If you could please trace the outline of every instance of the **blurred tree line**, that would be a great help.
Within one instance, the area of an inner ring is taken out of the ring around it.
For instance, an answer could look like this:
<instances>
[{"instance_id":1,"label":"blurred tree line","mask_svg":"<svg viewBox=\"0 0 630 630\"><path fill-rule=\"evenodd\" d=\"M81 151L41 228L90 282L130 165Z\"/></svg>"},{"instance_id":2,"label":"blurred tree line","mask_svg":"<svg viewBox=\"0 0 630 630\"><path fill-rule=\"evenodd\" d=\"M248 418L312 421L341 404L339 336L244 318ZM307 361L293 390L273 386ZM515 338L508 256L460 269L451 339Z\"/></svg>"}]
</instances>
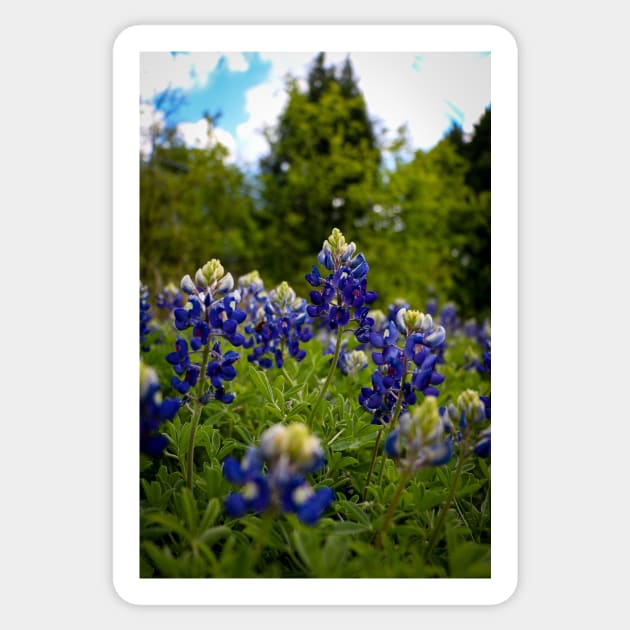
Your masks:
<instances>
[{"instance_id":1,"label":"blurred tree line","mask_svg":"<svg viewBox=\"0 0 630 630\"><path fill-rule=\"evenodd\" d=\"M381 294L376 306L384 309L398 297L423 310L429 299L455 302L464 318L490 315L490 108L486 110L469 139L455 123L438 144L429 151L410 151L403 126L394 142L385 143L385 133L370 118L349 58L339 68L327 64L321 52L311 66L304 89L295 77L286 81L288 101L275 126L265 131L270 150L253 176L226 162L227 150L217 142L207 149L187 148L171 128L154 134L150 155L140 160L140 235L141 279L154 293L170 281L175 282L211 258L219 258L235 277L258 268L268 288L286 279L303 297L310 290L304 278L332 227L337 227L364 252L370 265L369 286ZM211 133L213 118L208 116Z\"/></svg>"}]
</instances>

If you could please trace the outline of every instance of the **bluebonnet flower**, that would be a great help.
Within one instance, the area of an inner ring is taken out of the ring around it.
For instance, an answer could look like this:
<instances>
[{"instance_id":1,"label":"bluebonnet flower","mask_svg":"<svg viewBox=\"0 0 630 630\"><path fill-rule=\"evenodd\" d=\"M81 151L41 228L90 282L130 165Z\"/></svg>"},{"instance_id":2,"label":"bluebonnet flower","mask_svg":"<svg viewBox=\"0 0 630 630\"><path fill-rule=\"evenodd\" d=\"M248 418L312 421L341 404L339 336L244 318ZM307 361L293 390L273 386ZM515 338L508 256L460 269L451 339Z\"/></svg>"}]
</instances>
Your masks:
<instances>
[{"instance_id":1,"label":"bluebonnet flower","mask_svg":"<svg viewBox=\"0 0 630 630\"><path fill-rule=\"evenodd\" d=\"M450 403L445 407L441 407L439 411L447 431L453 434L455 441L469 448L471 441L475 442L472 446L472 451L481 456L486 457L490 455L490 427L487 422L490 418L490 397L480 396L476 391L468 389L459 394L455 403Z\"/></svg>"},{"instance_id":2,"label":"bluebonnet flower","mask_svg":"<svg viewBox=\"0 0 630 630\"><path fill-rule=\"evenodd\" d=\"M475 454L481 457L490 457L491 453L491 432L489 427L480 433L479 437L473 449Z\"/></svg>"},{"instance_id":3,"label":"bluebonnet flower","mask_svg":"<svg viewBox=\"0 0 630 630\"><path fill-rule=\"evenodd\" d=\"M391 321L395 322L399 311L402 309L410 310L410 305L402 298L397 298L394 303L389 305L388 308L387 318Z\"/></svg>"},{"instance_id":4,"label":"bluebonnet flower","mask_svg":"<svg viewBox=\"0 0 630 630\"><path fill-rule=\"evenodd\" d=\"M298 361L302 360L307 353L299 346L312 338L312 329L307 325L306 302L303 298L297 298L295 292L286 282L282 282L277 288L269 292L262 304L262 308L257 311L251 323L245 326L245 332L251 336L245 342L244 347L253 348L252 354L248 355L248 360L264 368L270 368L273 364L272 357L278 369L284 365L284 352Z\"/></svg>"},{"instance_id":5,"label":"bluebonnet flower","mask_svg":"<svg viewBox=\"0 0 630 630\"><path fill-rule=\"evenodd\" d=\"M395 321L387 321L380 332L371 332L369 340L371 345L379 351L372 353L372 359L378 367L372 376L372 388L363 387L358 401L364 408L373 414L372 424L386 424L391 421L397 409L399 414L417 401L417 392L421 392L424 396L439 396L438 386L445 378L436 369L438 357L436 353L445 340L445 332L443 327L435 326L430 315L402 307L397 309ZM412 375L409 382L404 382L408 374Z\"/></svg>"},{"instance_id":6,"label":"bluebonnet flower","mask_svg":"<svg viewBox=\"0 0 630 630\"><path fill-rule=\"evenodd\" d=\"M452 336L459 330L461 324L457 313L457 309L455 305L451 303L447 303L442 308L440 312L439 323L445 328L447 335Z\"/></svg>"},{"instance_id":7,"label":"bluebonnet flower","mask_svg":"<svg viewBox=\"0 0 630 630\"><path fill-rule=\"evenodd\" d=\"M140 324L140 348L142 352L147 352L151 348L147 342L147 337L152 331L149 324L152 318L149 300L149 292L146 286L140 283L140 298L139 302L140 318L139 316Z\"/></svg>"},{"instance_id":8,"label":"bluebonnet flower","mask_svg":"<svg viewBox=\"0 0 630 630\"><path fill-rule=\"evenodd\" d=\"M232 484L243 486L241 492L230 493L225 500L226 513L233 517L240 517L248 511L261 512L265 511L270 504L271 494L269 484L263 472L263 462L258 449L249 447L240 463L230 456L223 463L223 475Z\"/></svg>"},{"instance_id":9,"label":"bluebonnet flower","mask_svg":"<svg viewBox=\"0 0 630 630\"><path fill-rule=\"evenodd\" d=\"M238 517L249 511L295 513L302 522L309 525L315 525L334 499L334 493L330 487L313 488L306 479L306 475L321 469L325 462L324 452L319 439L310 433L303 423L293 423L287 426L279 424L273 425L262 434L258 448L249 447L240 463L230 456L223 461L223 475L230 482L243 487L241 491L230 493L225 500L225 509L229 516Z\"/></svg>"},{"instance_id":10,"label":"bluebonnet flower","mask_svg":"<svg viewBox=\"0 0 630 630\"><path fill-rule=\"evenodd\" d=\"M435 397L426 397L421 404L411 412L405 412L400 416L399 425L388 436L385 443L385 450L387 454L397 459L402 470L413 473L423 467L443 465L450 460L453 452L452 440L445 430L445 425L439 413Z\"/></svg>"},{"instance_id":11,"label":"bluebonnet flower","mask_svg":"<svg viewBox=\"0 0 630 630\"><path fill-rule=\"evenodd\" d=\"M177 413L183 402L178 398L162 399L160 384L155 370L140 361L140 451L148 455L156 457L161 455L167 443L167 437L157 432L160 426L164 421L172 419Z\"/></svg>"},{"instance_id":12,"label":"bluebonnet flower","mask_svg":"<svg viewBox=\"0 0 630 630\"><path fill-rule=\"evenodd\" d=\"M325 278L314 264L311 273L304 277L315 290L310 292L311 303L306 309L309 316L317 320L331 331L342 330L351 320L358 326L354 331L358 340L366 339L373 322L368 315L369 307L377 298L378 294L367 289L367 277L369 266L363 254L355 254L357 246L353 243L347 243L344 235L335 227L316 258L328 273Z\"/></svg>"},{"instance_id":13,"label":"bluebonnet flower","mask_svg":"<svg viewBox=\"0 0 630 630\"><path fill-rule=\"evenodd\" d=\"M437 314L438 308L438 304L436 299L432 297L428 302L425 308L425 312L435 318Z\"/></svg>"},{"instance_id":14,"label":"bluebonnet flower","mask_svg":"<svg viewBox=\"0 0 630 630\"><path fill-rule=\"evenodd\" d=\"M160 291L156 295L156 305L157 307L170 313L176 308L182 308L185 304L185 297L173 283L169 283Z\"/></svg>"},{"instance_id":15,"label":"bluebonnet flower","mask_svg":"<svg viewBox=\"0 0 630 630\"><path fill-rule=\"evenodd\" d=\"M239 277L237 284L237 288L241 296L241 301L238 308L246 313L248 323L256 324L264 319L264 305L268 298L263 281L258 271L256 270Z\"/></svg>"},{"instance_id":16,"label":"bluebonnet flower","mask_svg":"<svg viewBox=\"0 0 630 630\"><path fill-rule=\"evenodd\" d=\"M491 346L490 325L487 320L482 326L478 326L475 320L469 320L464 327L464 334L473 339L479 344L481 351L481 358L478 354L474 354L465 367L467 369L474 369L480 373L490 373L491 369Z\"/></svg>"},{"instance_id":17,"label":"bluebonnet flower","mask_svg":"<svg viewBox=\"0 0 630 630\"><path fill-rule=\"evenodd\" d=\"M225 392L224 382L233 380L236 375L234 364L239 357L239 353L229 350L225 353L219 340L224 339L234 346L243 345L244 337L238 330L239 325L246 319L246 313L238 308L241 297L238 291L232 291L234 283L231 274L225 274L220 261L213 259L197 271L194 282L188 274L182 279L181 286L183 292L189 296L185 307L176 307L173 312L175 329L182 331L192 328L190 343L183 337L177 338L175 351L167 355L166 360L172 365L176 375L172 379L171 383L178 392L185 395L198 384L201 377L206 381L205 389L200 385L199 403L204 404L213 399L226 403L232 402L234 395ZM202 352L202 360L193 361L190 355Z\"/></svg>"},{"instance_id":18,"label":"bluebonnet flower","mask_svg":"<svg viewBox=\"0 0 630 630\"><path fill-rule=\"evenodd\" d=\"M339 358L339 367L343 374L347 376L353 376L368 366L368 361L367 356L363 350L348 350L344 351L343 348Z\"/></svg>"}]
</instances>

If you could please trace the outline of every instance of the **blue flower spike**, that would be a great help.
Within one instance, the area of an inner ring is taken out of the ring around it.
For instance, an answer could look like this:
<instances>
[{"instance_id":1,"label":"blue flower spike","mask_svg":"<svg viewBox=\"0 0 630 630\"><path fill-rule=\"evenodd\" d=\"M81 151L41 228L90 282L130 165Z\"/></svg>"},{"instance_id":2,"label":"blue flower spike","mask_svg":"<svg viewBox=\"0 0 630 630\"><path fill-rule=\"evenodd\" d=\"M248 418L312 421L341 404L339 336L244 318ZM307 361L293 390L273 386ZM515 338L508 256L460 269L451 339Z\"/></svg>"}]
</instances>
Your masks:
<instances>
[{"instance_id":1,"label":"blue flower spike","mask_svg":"<svg viewBox=\"0 0 630 630\"><path fill-rule=\"evenodd\" d=\"M185 305L174 307L172 313L174 326L179 331L192 330L188 340L182 336L177 338L175 351L168 354L166 360L171 364L176 375L171 380L172 386L181 394L191 396L193 388L200 387L195 400L203 405L214 399L226 404L232 402L234 395L225 391L225 383L233 380L236 375L235 363L239 357L239 353L222 348L222 341L235 347L242 345L245 339L239 328L248 315L240 307L241 293L234 290L234 281L230 273L226 273L218 259L211 259L195 273L194 281L189 274L183 277L180 284L181 291L188 297Z\"/></svg>"},{"instance_id":2,"label":"blue flower spike","mask_svg":"<svg viewBox=\"0 0 630 630\"><path fill-rule=\"evenodd\" d=\"M249 447L241 463L229 456L223 463L223 473L226 480L241 487L240 492L232 492L226 497L224 505L228 515L236 518L248 512L295 513L301 522L313 526L317 524L334 499L334 491L329 487L314 488L306 479L306 475L320 470L325 464L325 455L319 439L303 424L298 422L287 425L277 424L270 427L261 435L259 447Z\"/></svg>"},{"instance_id":3,"label":"blue flower spike","mask_svg":"<svg viewBox=\"0 0 630 630\"><path fill-rule=\"evenodd\" d=\"M312 328L307 324L306 301L302 298L297 298L295 292L287 282L283 282L267 294L263 291L261 281L260 288L255 294L255 298L250 295L247 307L249 320L245 327L246 338L243 347L253 349L247 360L263 368L271 368L275 364L279 368L283 367L286 354L299 362L303 360L307 353L299 346L312 338ZM239 286L243 279L239 278Z\"/></svg>"},{"instance_id":4,"label":"blue flower spike","mask_svg":"<svg viewBox=\"0 0 630 630\"><path fill-rule=\"evenodd\" d=\"M409 309L406 304L400 303L390 307L388 319L381 313L374 318L375 326L369 337L369 344L377 351L372 353L372 358L377 367L372 377L372 388L363 388L359 396L359 403L373 415L372 423L381 425L389 423L416 403L419 392L425 397L437 397L439 393L438 387L444 380L444 376L437 372L440 350L445 341L445 330L441 325L435 326L431 315Z\"/></svg>"},{"instance_id":5,"label":"blue flower spike","mask_svg":"<svg viewBox=\"0 0 630 630\"><path fill-rule=\"evenodd\" d=\"M460 445L465 444L472 448L473 452L482 457L490 457L490 443L491 431L489 423L490 417L490 397L480 396L476 391L468 389L460 393L456 401L440 409L440 414L447 431L452 434Z\"/></svg>"},{"instance_id":6,"label":"blue flower spike","mask_svg":"<svg viewBox=\"0 0 630 630\"><path fill-rule=\"evenodd\" d=\"M348 243L339 228L333 228L329 237L324 242L321 250L317 257L319 264L329 273L324 277L316 266L312 267L312 272L304 277L314 289L309 294L310 302L306 310L310 317L319 321L322 326L331 331L342 331L351 321L359 325L353 331L358 340L363 343L368 339L374 321L369 317L369 307L378 297L377 293L367 289L367 278L369 266L363 253L356 253L356 243Z\"/></svg>"},{"instance_id":7,"label":"blue flower spike","mask_svg":"<svg viewBox=\"0 0 630 630\"><path fill-rule=\"evenodd\" d=\"M402 471L414 473L422 468L446 464L451 458L453 451L452 443L443 418L439 413L436 397L427 396L418 407L414 408L412 412L405 412L400 416L399 425L386 439L385 448L387 454L397 459Z\"/></svg>"},{"instance_id":8,"label":"blue flower spike","mask_svg":"<svg viewBox=\"0 0 630 630\"><path fill-rule=\"evenodd\" d=\"M182 404L182 400L178 398L162 399L161 389L157 374L154 369L140 361L140 451L152 457L159 457L163 452L167 444L167 437L157 431L163 423L174 418Z\"/></svg>"}]
</instances>

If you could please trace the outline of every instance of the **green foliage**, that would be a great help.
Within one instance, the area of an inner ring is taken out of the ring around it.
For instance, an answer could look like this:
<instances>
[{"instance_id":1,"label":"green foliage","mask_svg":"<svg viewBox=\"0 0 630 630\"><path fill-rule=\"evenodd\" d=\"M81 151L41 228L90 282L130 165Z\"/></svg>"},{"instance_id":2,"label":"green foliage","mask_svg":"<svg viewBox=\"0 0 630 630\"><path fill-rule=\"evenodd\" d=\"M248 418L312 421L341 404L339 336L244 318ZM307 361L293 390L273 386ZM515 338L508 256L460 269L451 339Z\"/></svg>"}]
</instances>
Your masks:
<instances>
[{"instance_id":1,"label":"green foliage","mask_svg":"<svg viewBox=\"0 0 630 630\"><path fill-rule=\"evenodd\" d=\"M430 298L457 303L460 313L482 320L490 311L490 109L468 139L456 126L433 149L409 154L403 133L387 148L375 129L349 60L340 69L326 65L323 53L315 58L304 88L295 77L287 80L287 104L275 126L266 132L270 150L253 174L226 163L227 149L216 143L206 150L184 148L171 130L154 139L151 157L140 162L140 228L141 278L152 294L215 257L236 277L258 268L268 288L286 279L300 295L308 295L305 278L333 224L358 244L370 264L369 287L380 294L374 307L384 310L399 297L422 311ZM459 464L458 455L445 467L420 470L396 496L402 479L393 459L383 459L383 437L357 399L360 389L370 384L371 368L347 378L337 372L310 426L325 448L327 466L313 477L313 486L331 486L337 497L316 527L305 526L293 515L227 517L222 499L234 488L222 477L221 462L229 455L239 458L273 423L307 422L331 363L315 338L305 345L307 356L303 362L287 361L283 369L263 371L248 364L244 351L235 366L239 375L230 386L237 398L231 406L212 401L203 408L194 441L192 487L187 489L186 468L192 413L186 406L160 429L169 440L162 458L140 457L140 572L142 577L352 577L488 577L490 573L490 464L475 457ZM454 401L462 390L473 389L484 395L490 394L489 377L464 367L481 353L476 343L463 336L448 337L439 404ZM175 330L156 313L145 362L156 369L165 398L176 395L170 385L171 367L164 359L174 346ZM394 497L399 501L381 541L379 535ZM365 485L377 439L379 445L370 482ZM394 162L382 159L386 148Z\"/></svg>"},{"instance_id":2,"label":"green foliage","mask_svg":"<svg viewBox=\"0 0 630 630\"><path fill-rule=\"evenodd\" d=\"M184 407L176 418L162 426L170 441L163 458L145 461L140 477L141 576L146 577L262 577L266 578L295 577L317 578L490 577L490 465L476 457L466 461L443 528L428 556L428 543L454 477L456 458L445 467L420 470L406 485L393 520L379 549L375 541L400 478L393 460L387 458L381 481L373 475L365 500L361 499L378 427L371 424L371 416L358 404L358 391L370 381L371 368L347 378L338 371L311 427L325 448L327 466L313 477L314 487L330 486L337 497L316 527L305 526L293 515L250 515L237 519L226 516L222 499L235 488L222 477L221 462L229 455L240 458L248 445L255 444L264 430L277 422L304 421L329 368L330 356L322 356L320 342L315 339L306 344L307 356L300 364L289 360L283 369L261 370L250 365L243 354L236 364L239 377L231 384L237 396L232 406L212 403L205 408L196 437L194 482L192 490L186 489L184 463L191 412ZM455 399L461 390L470 387L487 394L491 385L487 376L464 368L476 347L467 337L450 338L442 371L446 376L440 399L443 404ZM150 356L156 365L171 348L176 334L165 326L161 343L155 344ZM164 379L164 397L175 394ZM380 449L375 466L379 468L383 454Z\"/></svg>"},{"instance_id":3,"label":"green foliage","mask_svg":"<svg viewBox=\"0 0 630 630\"><path fill-rule=\"evenodd\" d=\"M261 216L263 228L273 234L272 243L308 271L313 252L318 252L331 224L351 233L357 221L363 216L370 197L376 193L380 160L380 153L364 99L357 86L349 59L339 75L333 67L324 67L324 57L321 53L316 59L309 75L306 89L302 91L296 78L289 80L287 86L288 102L274 129L267 132L271 152L261 162L261 190L263 205ZM274 280L284 279L287 271L286 258L274 256L271 249L264 265ZM304 284L303 278L293 277L289 266L288 282L299 287Z\"/></svg>"},{"instance_id":4,"label":"green foliage","mask_svg":"<svg viewBox=\"0 0 630 630\"><path fill-rule=\"evenodd\" d=\"M246 273L253 265L252 246L258 243L251 187L243 174L236 166L225 164L226 149L218 143L209 149L190 149L182 146L174 136L156 145L149 160L140 162L140 231L141 275L155 292L171 281L177 284L186 270L193 274L199 261L210 259L209 252L220 250L222 262L236 273Z\"/></svg>"},{"instance_id":5,"label":"green foliage","mask_svg":"<svg viewBox=\"0 0 630 630\"><path fill-rule=\"evenodd\" d=\"M308 287L304 279L332 224L359 243L372 266L371 287L380 293L382 307L403 296L423 308L429 299L437 298L440 303L453 302L472 317L487 317L490 307L490 108L481 119L468 139L459 127L453 127L433 149L410 154L404 132L387 146L372 122L349 59L339 68L326 64L323 52L314 59L304 88L295 76L287 78L287 103L275 126L265 131L270 149L256 170L247 174L225 160L228 151L216 142L208 150L184 148L171 129L155 138L150 159L140 162L141 277L153 295L169 282L178 283L184 273L193 273L199 262L219 257L235 277L257 268L269 287L286 279L299 294L306 295ZM386 149L394 162L382 159Z\"/></svg>"}]
</instances>

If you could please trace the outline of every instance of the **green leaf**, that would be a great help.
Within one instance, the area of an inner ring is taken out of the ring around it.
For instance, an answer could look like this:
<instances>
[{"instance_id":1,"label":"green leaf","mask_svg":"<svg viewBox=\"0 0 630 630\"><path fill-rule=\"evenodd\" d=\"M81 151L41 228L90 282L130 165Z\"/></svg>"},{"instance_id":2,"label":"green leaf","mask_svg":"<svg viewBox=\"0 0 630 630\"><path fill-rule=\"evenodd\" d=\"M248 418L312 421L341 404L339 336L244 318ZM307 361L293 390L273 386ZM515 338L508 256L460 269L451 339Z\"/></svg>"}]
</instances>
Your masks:
<instances>
[{"instance_id":1,"label":"green leaf","mask_svg":"<svg viewBox=\"0 0 630 630\"><path fill-rule=\"evenodd\" d=\"M479 578L490 577L490 550L488 545L482 545L470 542L464 542L455 547L449 554L449 564L451 577L458 578Z\"/></svg>"},{"instance_id":2,"label":"green leaf","mask_svg":"<svg viewBox=\"0 0 630 630\"><path fill-rule=\"evenodd\" d=\"M173 516L167 513L163 513L158 513L147 514L147 519L165 527L170 531L176 533L186 540L191 541L191 535L184 525Z\"/></svg>"},{"instance_id":3,"label":"green leaf","mask_svg":"<svg viewBox=\"0 0 630 630\"><path fill-rule=\"evenodd\" d=\"M249 364L248 369L248 373L257 390L266 398L269 403L275 405L275 402L273 390L265 372L258 370L253 366Z\"/></svg>"},{"instance_id":4,"label":"green leaf","mask_svg":"<svg viewBox=\"0 0 630 630\"><path fill-rule=\"evenodd\" d=\"M328 530L331 534L340 535L356 535L370 531L373 528L368 524L350 522L346 521L347 522L340 522L336 523Z\"/></svg>"},{"instance_id":5,"label":"green leaf","mask_svg":"<svg viewBox=\"0 0 630 630\"><path fill-rule=\"evenodd\" d=\"M344 513L349 516L353 517L354 521L357 521L365 525L369 528L371 528L370 521L368 515L362 510L358 506L351 502L346 500L342 500L337 502L338 511Z\"/></svg>"},{"instance_id":6,"label":"green leaf","mask_svg":"<svg viewBox=\"0 0 630 630\"><path fill-rule=\"evenodd\" d=\"M231 532L230 528L226 526L214 526L216 527L211 527L205 530L197 539L199 542L211 545L221 538L225 538L229 536Z\"/></svg>"},{"instance_id":7,"label":"green leaf","mask_svg":"<svg viewBox=\"0 0 630 630\"><path fill-rule=\"evenodd\" d=\"M199 527L201 530L205 530L213 525L218 517L221 509L219 499L215 497L210 499L207 505L203 515L201 519Z\"/></svg>"}]
</instances>

